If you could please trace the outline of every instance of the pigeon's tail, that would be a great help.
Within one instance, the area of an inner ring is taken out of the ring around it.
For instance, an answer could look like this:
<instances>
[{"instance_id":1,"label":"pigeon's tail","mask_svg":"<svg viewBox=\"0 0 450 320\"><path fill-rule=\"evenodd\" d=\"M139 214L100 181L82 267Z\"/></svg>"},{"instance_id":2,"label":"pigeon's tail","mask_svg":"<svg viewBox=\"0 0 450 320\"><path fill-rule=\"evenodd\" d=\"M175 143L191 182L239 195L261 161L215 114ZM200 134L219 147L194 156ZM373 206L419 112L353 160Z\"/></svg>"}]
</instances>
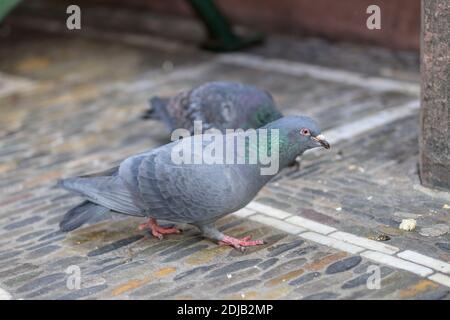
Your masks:
<instances>
[{"instance_id":1,"label":"pigeon's tail","mask_svg":"<svg viewBox=\"0 0 450 320\"><path fill-rule=\"evenodd\" d=\"M89 221L95 219L97 221L100 217L109 212L109 209L100 205L98 205L89 201L85 201L77 206L69 210L64 216L60 224L60 230L66 232L71 231L80 227Z\"/></svg>"},{"instance_id":2,"label":"pigeon's tail","mask_svg":"<svg viewBox=\"0 0 450 320\"><path fill-rule=\"evenodd\" d=\"M148 119L163 120L168 116L166 107L168 103L168 99L161 98L156 96L153 96L149 101L149 106L148 110L144 113L143 117L144 119Z\"/></svg>"}]
</instances>

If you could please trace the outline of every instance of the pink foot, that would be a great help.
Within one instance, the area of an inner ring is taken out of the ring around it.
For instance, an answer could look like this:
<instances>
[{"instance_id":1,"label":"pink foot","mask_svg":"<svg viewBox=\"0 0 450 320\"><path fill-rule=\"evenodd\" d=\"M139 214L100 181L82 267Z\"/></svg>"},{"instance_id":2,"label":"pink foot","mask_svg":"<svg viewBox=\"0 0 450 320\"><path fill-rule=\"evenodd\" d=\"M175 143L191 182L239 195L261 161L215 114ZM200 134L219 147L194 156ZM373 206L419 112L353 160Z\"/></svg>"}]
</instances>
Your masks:
<instances>
[{"instance_id":1,"label":"pink foot","mask_svg":"<svg viewBox=\"0 0 450 320\"><path fill-rule=\"evenodd\" d=\"M219 245L229 245L237 249L243 250L246 247L260 245L264 244L264 240L251 240L251 236L247 236L241 239L239 239L228 236L225 235L223 239L219 241Z\"/></svg>"},{"instance_id":2,"label":"pink foot","mask_svg":"<svg viewBox=\"0 0 450 320\"><path fill-rule=\"evenodd\" d=\"M140 224L139 226L139 230L141 230L150 229L153 236L161 240L165 234L177 234L181 233L181 230L173 227L169 228L167 228L159 226L154 218L150 218L148 222Z\"/></svg>"}]
</instances>

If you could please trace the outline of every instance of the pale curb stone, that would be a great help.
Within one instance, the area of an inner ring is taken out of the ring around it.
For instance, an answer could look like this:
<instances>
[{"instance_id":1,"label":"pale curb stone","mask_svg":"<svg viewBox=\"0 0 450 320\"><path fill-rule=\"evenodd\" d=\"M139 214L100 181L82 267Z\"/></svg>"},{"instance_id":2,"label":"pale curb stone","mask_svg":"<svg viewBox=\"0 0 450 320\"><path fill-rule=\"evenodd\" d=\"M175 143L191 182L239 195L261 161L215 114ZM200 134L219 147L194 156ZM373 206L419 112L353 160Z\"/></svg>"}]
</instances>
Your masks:
<instances>
[{"instance_id":1,"label":"pale curb stone","mask_svg":"<svg viewBox=\"0 0 450 320\"><path fill-rule=\"evenodd\" d=\"M397 254L397 256L403 259L411 261L431 268L436 270L437 271L445 273L450 274L450 264L440 260L429 257L414 251L409 250L405 250Z\"/></svg>"},{"instance_id":2,"label":"pale curb stone","mask_svg":"<svg viewBox=\"0 0 450 320\"><path fill-rule=\"evenodd\" d=\"M248 208L272 217L283 220L291 216L293 216L292 215L286 212L260 203L253 201L248 204L246 208Z\"/></svg>"},{"instance_id":3,"label":"pale curb stone","mask_svg":"<svg viewBox=\"0 0 450 320\"><path fill-rule=\"evenodd\" d=\"M436 282L446 286L449 287L450 287L450 277L440 273L436 273L436 274L429 276L428 279L429 279Z\"/></svg>"},{"instance_id":4,"label":"pale curb stone","mask_svg":"<svg viewBox=\"0 0 450 320\"><path fill-rule=\"evenodd\" d=\"M12 298L11 294L10 294L6 291L4 289L0 288L0 300L11 300Z\"/></svg>"},{"instance_id":5,"label":"pale curb stone","mask_svg":"<svg viewBox=\"0 0 450 320\"><path fill-rule=\"evenodd\" d=\"M419 100L413 100L399 106L390 110L384 110L372 115L360 119L347 124L342 125L326 131L322 133L327 139L328 142L332 145L342 141L351 139L368 131L414 114L419 110L420 106ZM317 153L320 149L314 149L309 153Z\"/></svg>"},{"instance_id":6,"label":"pale curb stone","mask_svg":"<svg viewBox=\"0 0 450 320\"><path fill-rule=\"evenodd\" d=\"M298 234L302 232L307 231L305 229L291 224L280 220L258 214L250 217L249 219L260 223L268 225L275 228L286 232L292 234Z\"/></svg>"},{"instance_id":7,"label":"pale curb stone","mask_svg":"<svg viewBox=\"0 0 450 320\"><path fill-rule=\"evenodd\" d=\"M219 57L219 61L226 63L241 65L267 71L272 71L286 74L294 76L308 76L321 80L337 82L381 92L386 91L397 91L409 94L416 95L420 94L420 88L419 84L378 77L370 77L349 71L338 70L320 66L306 64L302 63L270 58L264 58L256 55L248 54L236 54L224 54Z\"/></svg>"},{"instance_id":8,"label":"pale curb stone","mask_svg":"<svg viewBox=\"0 0 450 320\"><path fill-rule=\"evenodd\" d=\"M419 275L425 277L433 273L433 270L429 268L407 261L401 259L390 255L379 252L373 251L365 251L360 254L361 256L374 261L396 268L405 270Z\"/></svg>"},{"instance_id":9,"label":"pale curb stone","mask_svg":"<svg viewBox=\"0 0 450 320\"><path fill-rule=\"evenodd\" d=\"M394 254L400 250L399 248L379 242L372 240L360 237L346 232L339 231L329 235L330 237L347 242L372 250L382 252L388 254Z\"/></svg>"},{"instance_id":10,"label":"pale curb stone","mask_svg":"<svg viewBox=\"0 0 450 320\"><path fill-rule=\"evenodd\" d=\"M347 243L343 241L338 240L313 232L306 232L299 235L299 236L305 239L325 245L343 251L353 254L356 254L361 252L365 250L364 248L359 247L352 244Z\"/></svg>"},{"instance_id":11,"label":"pale curb stone","mask_svg":"<svg viewBox=\"0 0 450 320\"><path fill-rule=\"evenodd\" d=\"M250 216L256 213L257 212L246 208L243 208L233 213L233 215L243 218L249 217Z\"/></svg>"},{"instance_id":12,"label":"pale curb stone","mask_svg":"<svg viewBox=\"0 0 450 320\"><path fill-rule=\"evenodd\" d=\"M293 216L289 218L285 220L285 221L302 227L319 233L327 235L328 234L333 232L337 230L337 229L305 218L297 216Z\"/></svg>"}]
</instances>

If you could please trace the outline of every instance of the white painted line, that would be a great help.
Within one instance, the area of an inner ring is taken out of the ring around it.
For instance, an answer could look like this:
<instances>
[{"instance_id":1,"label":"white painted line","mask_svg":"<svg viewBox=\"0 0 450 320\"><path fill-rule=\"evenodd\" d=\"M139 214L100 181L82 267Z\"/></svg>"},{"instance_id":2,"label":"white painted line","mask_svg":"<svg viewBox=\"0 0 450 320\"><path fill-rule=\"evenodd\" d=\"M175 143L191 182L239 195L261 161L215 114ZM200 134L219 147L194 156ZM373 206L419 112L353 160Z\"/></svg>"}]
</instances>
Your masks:
<instances>
[{"instance_id":1,"label":"white painted line","mask_svg":"<svg viewBox=\"0 0 450 320\"><path fill-rule=\"evenodd\" d=\"M252 215L256 213L256 211L247 208L243 208L233 213L233 215L235 215L241 218L245 218Z\"/></svg>"},{"instance_id":2,"label":"white painted line","mask_svg":"<svg viewBox=\"0 0 450 320\"><path fill-rule=\"evenodd\" d=\"M345 140L354 139L356 136L374 129L396 121L414 114L420 109L420 104L419 100L414 100L397 107L381 111L374 114L338 127L328 130L323 133L327 140L332 145Z\"/></svg>"},{"instance_id":3,"label":"white painted line","mask_svg":"<svg viewBox=\"0 0 450 320\"><path fill-rule=\"evenodd\" d=\"M20 92L24 92L28 91L34 87L35 85L33 81L25 78L15 76L1 72L0 73L0 97L4 97L14 93Z\"/></svg>"},{"instance_id":4,"label":"white painted line","mask_svg":"<svg viewBox=\"0 0 450 320\"><path fill-rule=\"evenodd\" d=\"M253 201L252 201L245 207L250 209L264 214L278 219L283 220L293 215L291 215L291 214L281 210Z\"/></svg>"},{"instance_id":5,"label":"white painted line","mask_svg":"<svg viewBox=\"0 0 450 320\"><path fill-rule=\"evenodd\" d=\"M429 268L410 262L401 259L390 255L379 252L373 251L365 251L360 254L361 256L374 261L380 263L390 266L394 268L401 269L417 274L423 277L430 276L433 272L433 270Z\"/></svg>"},{"instance_id":6,"label":"white painted line","mask_svg":"<svg viewBox=\"0 0 450 320\"><path fill-rule=\"evenodd\" d=\"M398 91L418 96L420 93L420 84L379 77L366 76L359 73L306 64L297 62L277 59L265 58L260 56L248 54L223 54L219 57L219 61L226 63L263 70L287 74L293 76L308 76L317 79L336 82L368 89L375 91Z\"/></svg>"},{"instance_id":7,"label":"white painted line","mask_svg":"<svg viewBox=\"0 0 450 320\"><path fill-rule=\"evenodd\" d=\"M446 275L440 273L436 273L428 277L428 279L429 279L436 282L446 286L449 287L450 287L450 277Z\"/></svg>"},{"instance_id":8,"label":"white painted line","mask_svg":"<svg viewBox=\"0 0 450 320\"><path fill-rule=\"evenodd\" d=\"M323 234L328 234L337 230L337 229L334 228L302 217L298 216L291 216L291 217L285 220L285 221L305 228L309 230L317 232Z\"/></svg>"},{"instance_id":9,"label":"white painted line","mask_svg":"<svg viewBox=\"0 0 450 320\"><path fill-rule=\"evenodd\" d=\"M356 254L361 252L365 250L365 249L343 241L338 240L313 232L306 232L300 234L299 237L315 242L334 248L343 251L353 254Z\"/></svg>"},{"instance_id":10,"label":"white painted line","mask_svg":"<svg viewBox=\"0 0 450 320\"><path fill-rule=\"evenodd\" d=\"M331 237L343 241L347 242L363 247L367 249L381 252L387 254L394 254L400 250L399 248L386 244L372 240L357 236L346 232L339 231L328 235Z\"/></svg>"},{"instance_id":11,"label":"white painted line","mask_svg":"<svg viewBox=\"0 0 450 320\"><path fill-rule=\"evenodd\" d=\"M5 290L1 288L0 289L0 300L10 300L12 299L12 295Z\"/></svg>"},{"instance_id":12,"label":"white painted line","mask_svg":"<svg viewBox=\"0 0 450 320\"><path fill-rule=\"evenodd\" d=\"M429 267L437 271L445 273L450 274L450 264L440 260L433 258L427 256L414 251L408 250L401 252L397 254L398 257Z\"/></svg>"},{"instance_id":13,"label":"white painted line","mask_svg":"<svg viewBox=\"0 0 450 320\"><path fill-rule=\"evenodd\" d=\"M269 226L286 232L292 234L298 234L302 232L307 231L305 229L277 219L259 214L248 217L250 220L258 222Z\"/></svg>"},{"instance_id":14,"label":"white painted line","mask_svg":"<svg viewBox=\"0 0 450 320\"><path fill-rule=\"evenodd\" d=\"M400 250L399 248L372 240L360 237L346 232L338 231L334 228L305 218L293 215L282 210L273 208L254 201L247 206L253 208L249 210L247 209L241 214L252 220L298 236L302 238L346 252L353 254L358 254L363 257L391 267L408 271L419 275L423 277L427 277L431 280L450 287L450 277L441 273L433 274L433 269L443 272L448 272L449 264L443 261L429 257L419 253L409 250L403 251L397 254L398 257L392 256ZM257 214L253 213L253 210L260 212ZM283 220L287 216L289 217Z\"/></svg>"},{"instance_id":15,"label":"white painted line","mask_svg":"<svg viewBox=\"0 0 450 320\"><path fill-rule=\"evenodd\" d=\"M112 40L115 42L119 41L128 44L142 47L153 48L158 48L166 51L185 50L191 50L196 48L188 43L182 43L178 41L172 41L162 37L158 37L147 34L143 35L123 32L114 32L110 30L106 31L91 26L83 27L83 36L96 39ZM10 21L12 25L24 26L28 28L41 30L59 34L67 34L68 31L60 20L51 20L40 18L27 16L26 18L17 17Z\"/></svg>"},{"instance_id":16,"label":"white painted line","mask_svg":"<svg viewBox=\"0 0 450 320\"><path fill-rule=\"evenodd\" d=\"M140 75L140 80L133 81L129 82L118 82L111 86L111 89L115 90L119 90L125 92L129 94L136 92L140 92L152 89L156 86L164 84L173 80L178 80L194 78L207 73L211 69L212 65L209 61L192 66L180 67L170 72L156 71L152 71L144 73Z\"/></svg>"}]
</instances>

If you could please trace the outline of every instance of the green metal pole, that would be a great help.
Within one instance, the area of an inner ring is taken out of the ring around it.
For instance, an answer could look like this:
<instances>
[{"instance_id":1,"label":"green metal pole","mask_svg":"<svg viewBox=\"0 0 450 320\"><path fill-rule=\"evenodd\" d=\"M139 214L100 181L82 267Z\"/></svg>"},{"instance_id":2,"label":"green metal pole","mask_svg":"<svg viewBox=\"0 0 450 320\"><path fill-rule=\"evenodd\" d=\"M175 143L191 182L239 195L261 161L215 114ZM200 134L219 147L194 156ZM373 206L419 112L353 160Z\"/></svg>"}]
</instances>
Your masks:
<instances>
[{"instance_id":1,"label":"green metal pole","mask_svg":"<svg viewBox=\"0 0 450 320\"><path fill-rule=\"evenodd\" d=\"M21 0L0 0L0 23L6 15L13 9L13 7L17 5Z\"/></svg>"},{"instance_id":2,"label":"green metal pole","mask_svg":"<svg viewBox=\"0 0 450 320\"><path fill-rule=\"evenodd\" d=\"M256 34L246 37L240 37L234 32L231 24L226 17L220 10L212 0L188 0L192 8L204 24L208 32L209 38L203 46L207 49L215 51L234 51L261 42L263 38L261 34Z\"/></svg>"}]
</instances>

